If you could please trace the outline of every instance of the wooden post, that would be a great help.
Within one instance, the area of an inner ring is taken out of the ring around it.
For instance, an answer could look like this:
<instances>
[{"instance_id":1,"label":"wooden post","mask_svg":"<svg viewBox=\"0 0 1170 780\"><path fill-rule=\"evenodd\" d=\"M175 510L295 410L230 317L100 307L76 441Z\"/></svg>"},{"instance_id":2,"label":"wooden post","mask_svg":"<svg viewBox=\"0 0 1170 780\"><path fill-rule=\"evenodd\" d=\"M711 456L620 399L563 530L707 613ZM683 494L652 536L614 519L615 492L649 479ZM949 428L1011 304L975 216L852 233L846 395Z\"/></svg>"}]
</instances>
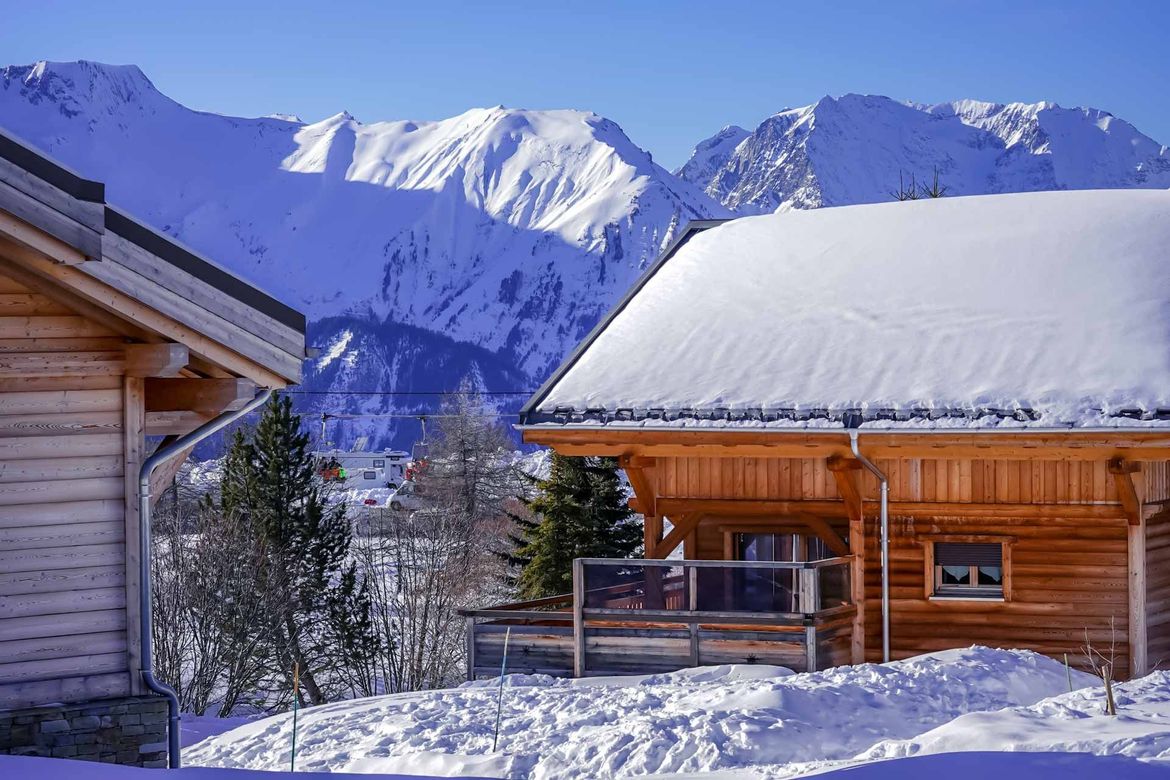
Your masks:
<instances>
[{"instance_id":1,"label":"wooden post","mask_svg":"<svg viewBox=\"0 0 1170 780\"><path fill-rule=\"evenodd\" d=\"M140 533L139 514L139 471L144 458L144 383L142 378L125 377L123 381L123 411L124 503L126 619L128 660L128 669L130 677L130 690L133 695L143 695L146 691L142 678L141 635L143 618L140 608L140 559L139 539Z\"/></svg>"},{"instance_id":2,"label":"wooden post","mask_svg":"<svg viewBox=\"0 0 1170 780\"><path fill-rule=\"evenodd\" d=\"M698 611L698 567L692 566L687 568L688 598L688 609L693 612ZM692 621L689 625L690 641L690 660L692 668L700 665L699 623Z\"/></svg>"},{"instance_id":3,"label":"wooden post","mask_svg":"<svg viewBox=\"0 0 1170 780\"><path fill-rule=\"evenodd\" d=\"M575 559L573 563L573 625L574 647L574 677L584 677L586 670L586 641L584 615L583 616L585 597L585 574L582 559Z\"/></svg>"},{"instance_id":4,"label":"wooden post","mask_svg":"<svg viewBox=\"0 0 1170 780\"><path fill-rule=\"evenodd\" d=\"M1144 518L1139 525L1127 525L1128 537L1128 581L1130 665L1129 675L1131 679L1143 676L1148 673L1148 641L1146 595L1147 590L1146 581L1146 526Z\"/></svg>"},{"instance_id":5,"label":"wooden post","mask_svg":"<svg viewBox=\"0 0 1170 780\"><path fill-rule=\"evenodd\" d=\"M1147 587L1146 556L1146 526L1140 465L1115 457L1108 463L1108 469L1113 478L1118 499L1127 517L1128 577L1128 636L1130 664L1129 674L1130 678L1145 676L1148 665L1148 642L1146 596Z\"/></svg>"},{"instance_id":6,"label":"wooden post","mask_svg":"<svg viewBox=\"0 0 1170 780\"><path fill-rule=\"evenodd\" d=\"M817 627L810 622L805 627L806 672L817 672Z\"/></svg>"},{"instance_id":7,"label":"wooden post","mask_svg":"<svg viewBox=\"0 0 1170 780\"><path fill-rule=\"evenodd\" d=\"M818 610L819 597L818 588L819 583L818 570L810 568L799 569L800 592L799 596L800 612L810 616Z\"/></svg>"},{"instance_id":8,"label":"wooden post","mask_svg":"<svg viewBox=\"0 0 1170 780\"><path fill-rule=\"evenodd\" d=\"M838 491L845 503L849 514L849 552L853 559L850 574L851 599L856 609L851 638L852 664L865 663L865 540L863 506L860 480L861 464L858 460L833 457L827 462L838 487Z\"/></svg>"},{"instance_id":9,"label":"wooden post","mask_svg":"<svg viewBox=\"0 0 1170 780\"><path fill-rule=\"evenodd\" d=\"M466 627L465 644L466 649L467 681L473 681L476 679L475 670L475 617L468 616L465 623Z\"/></svg>"}]
</instances>

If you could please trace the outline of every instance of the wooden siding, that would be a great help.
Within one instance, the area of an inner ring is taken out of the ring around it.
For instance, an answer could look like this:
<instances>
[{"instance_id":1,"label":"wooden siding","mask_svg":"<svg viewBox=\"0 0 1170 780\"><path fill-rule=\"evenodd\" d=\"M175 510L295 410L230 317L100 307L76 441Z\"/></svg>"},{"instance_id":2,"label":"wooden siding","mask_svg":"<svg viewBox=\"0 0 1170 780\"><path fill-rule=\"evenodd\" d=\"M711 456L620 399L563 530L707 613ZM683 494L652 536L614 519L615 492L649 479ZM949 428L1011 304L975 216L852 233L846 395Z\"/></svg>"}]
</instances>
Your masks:
<instances>
[{"instance_id":1,"label":"wooden siding","mask_svg":"<svg viewBox=\"0 0 1170 780\"><path fill-rule=\"evenodd\" d=\"M82 317L7 277L0 276L0 708L131 693L128 659L125 501L124 388L120 373L123 339L102 325ZM78 356L87 356L88 364L102 367L95 374L79 369Z\"/></svg>"},{"instance_id":2,"label":"wooden siding","mask_svg":"<svg viewBox=\"0 0 1170 780\"><path fill-rule=\"evenodd\" d=\"M1114 503L1116 499L1109 476L1107 461L931 459L892 460L883 458L876 463L888 475L892 501L964 503L1017 503L1072 504ZM774 500L839 500L837 486L825 459L691 457L657 459L659 497ZM1170 484L1164 464L1150 464L1151 481L1170 499ZM865 481L866 499L877 500L877 481L870 478Z\"/></svg>"},{"instance_id":3,"label":"wooden siding","mask_svg":"<svg viewBox=\"0 0 1170 780\"><path fill-rule=\"evenodd\" d=\"M1025 647L1081 665L1086 637L1098 648L1116 640L1119 673L1130 668L1129 529L1108 459L1046 457L1040 447L1032 459L882 458L875 462L889 477L891 510L891 651L893 658L977 643L1003 647ZM793 515L805 510L825 518L841 536L848 538L848 510L826 458L723 457L643 457L640 463L651 478L656 504L678 514L701 513L704 517L685 544L685 557L717 560L730 556L729 534L739 531L793 528ZM1010 542L1009 587L1005 601L932 600L925 548L934 538L947 535L1002 538ZM1144 562L1147 572L1148 663L1170 666L1170 513L1150 518ZM865 472L860 483L865 509L865 659L881 661L881 573L877 523L878 481ZM1170 500L1170 462L1143 462L1135 480L1151 513ZM774 515L768 515L769 502L776 502Z\"/></svg>"},{"instance_id":4,"label":"wooden siding","mask_svg":"<svg viewBox=\"0 0 1170 780\"><path fill-rule=\"evenodd\" d=\"M1170 669L1170 511L1161 511L1147 519L1145 552L1146 562L1146 589L1147 660L1150 669Z\"/></svg>"}]
</instances>

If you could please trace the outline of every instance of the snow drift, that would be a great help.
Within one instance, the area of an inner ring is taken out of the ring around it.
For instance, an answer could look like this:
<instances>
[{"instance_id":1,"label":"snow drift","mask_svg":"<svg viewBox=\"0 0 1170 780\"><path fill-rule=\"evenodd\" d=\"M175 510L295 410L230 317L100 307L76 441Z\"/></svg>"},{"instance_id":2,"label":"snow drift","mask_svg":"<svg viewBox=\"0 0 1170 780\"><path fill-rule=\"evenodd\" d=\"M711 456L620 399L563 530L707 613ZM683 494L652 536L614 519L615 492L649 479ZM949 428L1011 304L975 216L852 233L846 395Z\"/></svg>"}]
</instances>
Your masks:
<instances>
[{"instance_id":1,"label":"snow drift","mask_svg":"<svg viewBox=\"0 0 1170 780\"><path fill-rule=\"evenodd\" d=\"M1064 666L1035 653L974 648L932 654L885 665L860 665L807 674L771 667L709 667L662 675L570 681L538 676L512 676L507 679L499 751L491 753L497 690L489 683L471 684L458 689L381 697L322 706L301 713L297 764L308 771L428 773L442 775L474 774L514 778L595 778L667 773L780 768L793 762L816 762L849 758L885 739L912 737L963 714L1032 703L1067 689ZM250 724L196 745L185 754L191 765L277 769L287 764L292 717L283 715ZM1076 685L1088 685L1093 678L1073 672Z\"/></svg>"}]
</instances>

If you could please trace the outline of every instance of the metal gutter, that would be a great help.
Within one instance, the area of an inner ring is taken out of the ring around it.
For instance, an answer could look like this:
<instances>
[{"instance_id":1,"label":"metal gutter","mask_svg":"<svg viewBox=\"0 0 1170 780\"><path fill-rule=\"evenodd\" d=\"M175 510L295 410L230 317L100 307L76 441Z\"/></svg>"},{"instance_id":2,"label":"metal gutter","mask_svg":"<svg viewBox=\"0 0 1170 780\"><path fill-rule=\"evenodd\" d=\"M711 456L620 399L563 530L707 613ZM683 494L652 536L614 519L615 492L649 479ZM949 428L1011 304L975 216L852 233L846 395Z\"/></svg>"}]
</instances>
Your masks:
<instances>
[{"instance_id":1,"label":"metal gutter","mask_svg":"<svg viewBox=\"0 0 1170 780\"><path fill-rule=\"evenodd\" d=\"M141 673L143 681L150 690L168 698L168 751L170 768L176 769L181 767L179 700L174 689L154 677L153 668L151 551L151 475L160 465L262 405L272 394L272 389L262 389L250 402L241 409L219 415L191 432L160 448L144 461L139 471L139 605L141 622L140 639Z\"/></svg>"},{"instance_id":2,"label":"metal gutter","mask_svg":"<svg viewBox=\"0 0 1170 780\"><path fill-rule=\"evenodd\" d=\"M602 318L524 405L519 412L520 424L524 424L535 409L551 390L578 361L584 353L673 255L680 248L695 234L731 221L731 219L691 220L658 258L627 291L614 307Z\"/></svg>"}]
</instances>

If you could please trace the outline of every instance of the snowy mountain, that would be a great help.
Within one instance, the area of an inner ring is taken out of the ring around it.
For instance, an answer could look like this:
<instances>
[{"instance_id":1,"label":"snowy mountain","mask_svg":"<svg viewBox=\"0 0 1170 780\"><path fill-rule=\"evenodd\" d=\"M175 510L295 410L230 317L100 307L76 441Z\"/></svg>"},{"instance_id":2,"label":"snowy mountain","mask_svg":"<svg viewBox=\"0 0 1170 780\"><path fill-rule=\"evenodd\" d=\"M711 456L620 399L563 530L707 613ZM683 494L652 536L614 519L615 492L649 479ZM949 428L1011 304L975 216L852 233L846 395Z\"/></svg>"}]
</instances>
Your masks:
<instances>
[{"instance_id":1,"label":"snowy mountain","mask_svg":"<svg viewBox=\"0 0 1170 780\"><path fill-rule=\"evenodd\" d=\"M493 373L512 390L533 387L584 334L677 230L690 219L728 215L724 208L659 166L612 121L588 112L475 109L446 120L363 123L344 111L312 125L288 117L238 118L191 110L162 95L136 66L42 62L0 69L0 124L84 173L105 182L111 200L310 314L312 342L330 351L350 324L361 321L360 370L341 372L323 364L309 369L309 384L315 388L357 389L356 383L379 382L374 389L395 389L407 374L385 370L385 360L402 362L400 351L428 351L428 364L471 362L486 381ZM412 373L409 381L436 389L451 386L448 370L426 375ZM353 399L363 409L384 409L380 401Z\"/></svg>"},{"instance_id":2,"label":"snowy mountain","mask_svg":"<svg viewBox=\"0 0 1170 780\"><path fill-rule=\"evenodd\" d=\"M301 396L304 409L381 413L434 408L434 398L360 394L364 391L449 390L465 377L492 391L535 388L688 220L774 210L888 200L900 170L925 179L936 166L951 194L1065 188L1170 186L1170 153L1123 121L1098 110L970 102L925 106L851 95L776 114L751 132L731 125L703 143L676 176L659 166L611 121L588 112L484 108L436 121L362 122L345 111L311 124L289 114L241 118L191 110L163 95L138 68L81 61L0 68L0 125L89 176L106 181L109 199L309 314L311 343L322 348L323 356L306 368L306 389L345 394ZM372 443L405 446L416 425L409 421L382 423Z\"/></svg>"},{"instance_id":3,"label":"snowy mountain","mask_svg":"<svg viewBox=\"0 0 1170 780\"><path fill-rule=\"evenodd\" d=\"M740 214L758 214L786 208L810 208L887 201L898 187L899 175L922 182L932 180L935 168L949 195L1066 189L1170 187L1170 150L1105 111L1089 108L1062 108L1052 103L998 104L967 100L933 105L905 103L878 96L847 95L836 99L827 97L807 107L785 110L766 119L751 133L731 126L699 144L678 175Z\"/></svg>"}]
</instances>

